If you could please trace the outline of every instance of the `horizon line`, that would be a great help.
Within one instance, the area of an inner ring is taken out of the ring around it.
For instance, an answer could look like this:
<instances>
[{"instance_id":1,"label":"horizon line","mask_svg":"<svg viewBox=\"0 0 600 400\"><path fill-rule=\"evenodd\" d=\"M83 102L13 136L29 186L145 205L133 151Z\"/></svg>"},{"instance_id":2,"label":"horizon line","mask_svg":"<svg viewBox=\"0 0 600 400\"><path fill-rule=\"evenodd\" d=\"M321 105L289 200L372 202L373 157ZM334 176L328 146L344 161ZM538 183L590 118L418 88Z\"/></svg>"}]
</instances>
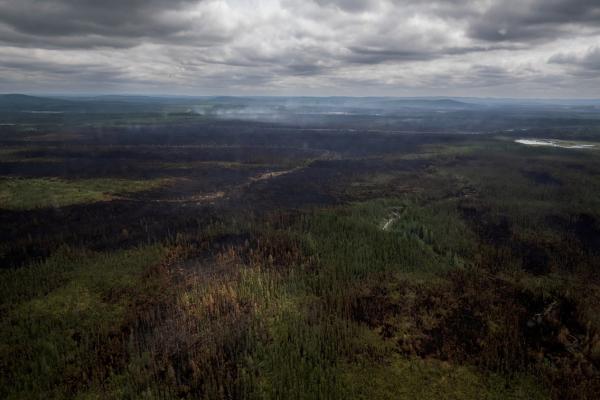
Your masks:
<instances>
[{"instance_id":1,"label":"horizon line","mask_svg":"<svg viewBox=\"0 0 600 400\"><path fill-rule=\"evenodd\" d=\"M84 97L128 97L165 98L216 98L220 97L229 98L330 98L377 99L454 99L509 100L548 101L558 101L562 100L581 101L600 101L600 97L507 97L485 96L463 96L441 95L411 96L405 96L381 95L377 96L343 95L279 95L275 94L271 95L249 94L204 94L200 95L163 93L159 94L155 93L149 94L133 93L108 93L104 92L92 93L75 93L53 92L0 92L0 96L21 95L35 97L51 97L55 96L79 98Z\"/></svg>"}]
</instances>

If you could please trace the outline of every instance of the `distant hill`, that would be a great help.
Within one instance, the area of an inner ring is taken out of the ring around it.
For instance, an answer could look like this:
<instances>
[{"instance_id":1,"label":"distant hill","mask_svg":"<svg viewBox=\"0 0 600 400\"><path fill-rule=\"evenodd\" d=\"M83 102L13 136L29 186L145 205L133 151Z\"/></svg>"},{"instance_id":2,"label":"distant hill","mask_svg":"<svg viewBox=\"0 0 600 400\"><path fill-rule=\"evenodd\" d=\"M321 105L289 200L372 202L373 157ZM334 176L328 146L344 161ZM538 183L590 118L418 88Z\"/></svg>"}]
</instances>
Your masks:
<instances>
[{"instance_id":1,"label":"distant hill","mask_svg":"<svg viewBox=\"0 0 600 400\"><path fill-rule=\"evenodd\" d=\"M388 106L393 106L403 108L411 108L434 109L477 109L483 106L479 104L469 103L451 99L393 99L384 103Z\"/></svg>"},{"instance_id":2,"label":"distant hill","mask_svg":"<svg viewBox=\"0 0 600 400\"><path fill-rule=\"evenodd\" d=\"M19 94L0 94L0 113L5 115L19 113L23 119L26 113L56 114L102 114L109 115L130 113L139 115L145 114L187 113L191 110L202 110L201 115L235 115L239 114L282 115L334 115L338 118L343 115L395 115L399 113L460 111L471 112L487 112L500 109L512 111L518 111L524 109L548 112L548 110L566 111L575 110L579 112L596 113L600 104L599 100L534 100L432 97L347 97L339 96L325 97L231 96L196 97L123 95L69 96L48 97Z\"/></svg>"},{"instance_id":3,"label":"distant hill","mask_svg":"<svg viewBox=\"0 0 600 400\"><path fill-rule=\"evenodd\" d=\"M242 107L255 106L267 106L272 107L281 106L291 110L299 110L307 107L325 110L330 109L349 110L375 110L387 112L404 109L443 110L462 110L487 108L487 105L474 102L464 102L459 100L444 98L404 98L382 97L241 97L217 96L208 98L198 99L200 103L213 105Z\"/></svg>"},{"instance_id":4,"label":"distant hill","mask_svg":"<svg viewBox=\"0 0 600 400\"><path fill-rule=\"evenodd\" d=\"M117 113L140 112L155 112L162 111L166 105L174 104L173 100L156 97L134 96L107 96L85 97L60 97L62 98L33 96L20 94L4 94L0 96L0 112L4 113L49 112L72 113Z\"/></svg>"},{"instance_id":5,"label":"distant hill","mask_svg":"<svg viewBox=\"0 0 600 400\"><path fill-rule=\"evenodd\" d=\"M14 112L17 111L63 111L77 105L77 103L73 101L61 99L41 97L18 94L2 94L0 97L0 110L5 112L10 111Z\"/></svg>"}]
</instances>

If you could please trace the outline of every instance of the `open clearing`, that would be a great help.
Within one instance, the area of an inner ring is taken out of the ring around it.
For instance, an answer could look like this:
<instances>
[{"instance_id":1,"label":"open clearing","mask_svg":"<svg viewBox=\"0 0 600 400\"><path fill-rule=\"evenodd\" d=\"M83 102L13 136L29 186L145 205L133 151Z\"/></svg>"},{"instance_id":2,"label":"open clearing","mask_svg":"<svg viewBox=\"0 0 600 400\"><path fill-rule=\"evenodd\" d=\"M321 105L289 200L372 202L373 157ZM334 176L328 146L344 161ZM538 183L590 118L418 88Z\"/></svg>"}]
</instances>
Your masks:
<instances>
[{"instance_id":1,"label":"open clearing","mask_svg":"<svg viewBox=\"0 0 600 400\"><path fill-rule=\"evenodd\" d=\"M0 208L16 210L25 210L48 207L56 208L76 204L110 200L119 194L129 194L157 188L166 184L164 179L142 181L138 180L106 179L66 180L54 178L36 178L30 179L9 178L0 180Z\"/></svg>"}]
</instances>

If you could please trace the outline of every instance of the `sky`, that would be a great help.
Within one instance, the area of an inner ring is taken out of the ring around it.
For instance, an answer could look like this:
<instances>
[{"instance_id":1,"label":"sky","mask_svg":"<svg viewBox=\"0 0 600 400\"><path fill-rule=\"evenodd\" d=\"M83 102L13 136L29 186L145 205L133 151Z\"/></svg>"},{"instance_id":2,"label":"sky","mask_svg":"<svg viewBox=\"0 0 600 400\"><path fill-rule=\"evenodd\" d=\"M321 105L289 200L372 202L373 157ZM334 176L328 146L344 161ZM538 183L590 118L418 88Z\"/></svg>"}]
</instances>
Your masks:
<instances>
[{"instance_id":1,"label":"sky","mask_svg":"<svg viewBox=\"0 0 600 400\"><path fill-rule=\"evenodd\" d=\"M237 95L454 96L562 98L600 98L600 0L363 0L0 0L0 93L18 93Z\"/></svg>"}]
</instances>

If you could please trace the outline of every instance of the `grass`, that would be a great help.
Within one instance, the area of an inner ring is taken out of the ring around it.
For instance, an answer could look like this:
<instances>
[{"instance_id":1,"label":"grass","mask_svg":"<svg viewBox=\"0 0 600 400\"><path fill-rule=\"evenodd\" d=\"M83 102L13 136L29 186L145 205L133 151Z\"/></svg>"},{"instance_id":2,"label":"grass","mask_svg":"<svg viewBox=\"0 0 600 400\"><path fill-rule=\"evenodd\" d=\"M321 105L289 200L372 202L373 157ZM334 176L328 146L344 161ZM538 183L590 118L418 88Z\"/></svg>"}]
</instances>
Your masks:
<instances>
[{"instance_id":1,"label":"grass","mask_svg":"<svg viewBox=\"0 0 600 400\"><path fill-rule=\"evenodd\" d=\"M110 179L106 178L98 179L64 180L56 178L5 178L0 180L0 208L15 210L26 210L49 207L60 207L77 204L109 200L119 194L127 194L156 188L165 184L165 179L143 180Z\"/></svg>"}]
</instances>

